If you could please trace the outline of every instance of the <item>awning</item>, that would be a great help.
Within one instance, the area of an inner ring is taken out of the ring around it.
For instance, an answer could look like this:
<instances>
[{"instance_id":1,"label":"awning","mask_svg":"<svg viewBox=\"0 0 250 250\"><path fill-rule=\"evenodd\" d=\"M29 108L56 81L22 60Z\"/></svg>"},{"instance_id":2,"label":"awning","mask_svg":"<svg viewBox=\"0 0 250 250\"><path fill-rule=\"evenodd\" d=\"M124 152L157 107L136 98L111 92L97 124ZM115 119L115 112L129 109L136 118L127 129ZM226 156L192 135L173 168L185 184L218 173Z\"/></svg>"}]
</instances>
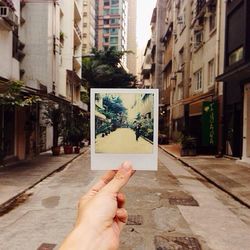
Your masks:
<instances>
[{"instance_id":1,"label":"awning","mask_svg":"<svg viewBox=\"0 0 250 250\"><path fill-rule=\"evenodd\" d=\"M202 99L204 99L208 97L213 97L214 95L214 91L209 91L208 93L197 95L191 96L183 100L182 101L183 104L188 104L198 101Z\"/></svg>"},{"instance_id":2,"label":"awning","mask_svg":"<svg viewBox=\"0 0 250 250\"><path fill-rule=\"evenodd\" d=\"M246 64L241 66L224 73L216 77L216 81L224 81L222 82L230 81L234 81L239 82L246 79L250 78L250 63L248 63Z\"/></svg>"}]
</instances>

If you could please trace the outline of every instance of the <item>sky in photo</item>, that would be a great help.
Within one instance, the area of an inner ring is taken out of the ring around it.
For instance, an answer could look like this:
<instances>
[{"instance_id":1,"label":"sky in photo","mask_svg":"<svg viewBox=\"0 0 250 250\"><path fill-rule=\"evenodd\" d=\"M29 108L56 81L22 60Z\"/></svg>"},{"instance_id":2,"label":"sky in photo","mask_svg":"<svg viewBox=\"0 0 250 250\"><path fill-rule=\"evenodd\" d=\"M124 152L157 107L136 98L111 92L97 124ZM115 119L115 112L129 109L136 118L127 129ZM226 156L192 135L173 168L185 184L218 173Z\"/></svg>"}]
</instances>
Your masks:
<instances>
[{"instance_id":1,"label":"sky in photo","mask_svg":"<svg viewBox=\"0 0 250 250\"><path fill-rule=\"evenodd\" d=\"M139 48L145 48L147 42L151 35L151 28L150 23L152 15L153 9L154 9L156 4L156 0L137 0L137 43Z\"/></svg>"}]
</instances>

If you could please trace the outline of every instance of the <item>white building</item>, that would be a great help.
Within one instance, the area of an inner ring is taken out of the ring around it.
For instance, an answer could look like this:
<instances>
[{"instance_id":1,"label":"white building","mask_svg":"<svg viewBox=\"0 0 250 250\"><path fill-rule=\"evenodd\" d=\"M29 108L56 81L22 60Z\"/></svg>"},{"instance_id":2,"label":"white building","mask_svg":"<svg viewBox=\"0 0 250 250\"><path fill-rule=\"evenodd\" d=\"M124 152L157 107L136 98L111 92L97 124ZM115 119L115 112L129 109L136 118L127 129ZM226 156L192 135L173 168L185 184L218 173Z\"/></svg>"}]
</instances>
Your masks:
<instances>
[{"instance_id":1,"label":"white building","mask_svg":"<svg viewBox=\"0 0 250 250\"><path fill-rule=\"evenodd\" d=\"M20 80L20 61L23 55L22 52L23 45L18 37L18 26L20 22L20 0L15 0L11 1L1 0L0 3L0 70L0 93L6 91L11 81ZM25 124L24 115L26 110L18 108L7 108L4 106L0 106L0 148L1 154L4 152L6 159L11 160L16 158L23 159L25 158L25 147L24 140L25 134L23 133Z\"/></svg>"},{"instance_id":2,"label":"white building","mask_svg":"<svg viewBox=\"0 0 250 250\"><path fill-rule=\"evenodd\" d=\"M95 21L96 17L95 8L95 0L86 0L84 1L83 2L83 46L82 44L83 48L82 50L83 52L83 56L84 54L88 54L92 51L90 50L95 47Z\"/></svg>"}]
</instances>

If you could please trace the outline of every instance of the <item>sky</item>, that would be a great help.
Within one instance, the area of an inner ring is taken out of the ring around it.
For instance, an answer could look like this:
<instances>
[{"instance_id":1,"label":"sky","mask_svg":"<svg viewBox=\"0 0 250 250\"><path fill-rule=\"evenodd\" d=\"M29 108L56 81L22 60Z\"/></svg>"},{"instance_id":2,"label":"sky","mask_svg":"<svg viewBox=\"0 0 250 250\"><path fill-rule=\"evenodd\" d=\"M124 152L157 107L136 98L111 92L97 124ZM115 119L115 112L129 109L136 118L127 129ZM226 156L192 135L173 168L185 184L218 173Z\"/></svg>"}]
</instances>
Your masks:
<instances>
[{"instance_id":1,"label":"sky","mask_svg":"<svg viewBox=\"0 0 250 250\"><path fill-rule=\"evenodd\" d=\"M138 47L142 49L145 48L147 42L151 35L151 30L150 23L152 15L153 10L156 4L156 0L137 0L137 41Z\"/></svg>"}]
</instances>

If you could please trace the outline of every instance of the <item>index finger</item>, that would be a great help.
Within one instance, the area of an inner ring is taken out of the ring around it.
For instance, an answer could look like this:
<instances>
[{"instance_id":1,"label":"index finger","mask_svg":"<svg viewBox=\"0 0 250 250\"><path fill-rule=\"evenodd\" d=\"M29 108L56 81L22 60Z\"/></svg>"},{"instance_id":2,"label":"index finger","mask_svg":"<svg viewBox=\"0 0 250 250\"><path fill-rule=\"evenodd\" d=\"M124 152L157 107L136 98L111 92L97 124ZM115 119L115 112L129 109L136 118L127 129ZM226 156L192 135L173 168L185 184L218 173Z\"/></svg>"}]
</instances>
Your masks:
<instances>
[{"instance_id":1,"label":"index finger","mask_svg":"<svg viewBox=\"0 0 250 250\"><path fill-rule=\"evenodd\" d=\"M122 187L126 185L133 173L134 172L132 166L130 162L124 162L118 170L113 179L104 187L103 187L101 191L103 192L107 192L114 193L119 192Z\"/></svg>"}]
</instances>

